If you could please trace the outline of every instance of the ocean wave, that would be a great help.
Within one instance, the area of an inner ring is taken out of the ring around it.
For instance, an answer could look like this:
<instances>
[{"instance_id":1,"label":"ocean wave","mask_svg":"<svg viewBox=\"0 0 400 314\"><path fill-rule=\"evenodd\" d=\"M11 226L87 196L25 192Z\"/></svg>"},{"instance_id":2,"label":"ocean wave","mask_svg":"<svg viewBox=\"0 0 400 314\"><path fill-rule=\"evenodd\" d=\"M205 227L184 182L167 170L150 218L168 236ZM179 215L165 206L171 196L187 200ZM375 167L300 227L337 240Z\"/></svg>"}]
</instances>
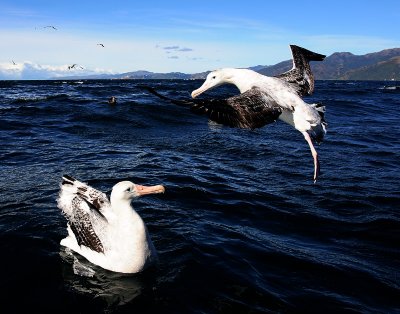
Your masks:
<instances>
[{"instance_id":1,"label":"ocean wave","mask_svg":"<svg viewBox=\"0 0 400 314\"><path fill-rule=\"evenodd\" d=\"M56 95L52 95L35 97L36 96L26 97L20 97L16 98L11 101L11 104L23 104L27 103L44 102L53 100L56 101L68 101L69 99L69 95L65 94L60 94Z\"/></svg>"}]
</instances>

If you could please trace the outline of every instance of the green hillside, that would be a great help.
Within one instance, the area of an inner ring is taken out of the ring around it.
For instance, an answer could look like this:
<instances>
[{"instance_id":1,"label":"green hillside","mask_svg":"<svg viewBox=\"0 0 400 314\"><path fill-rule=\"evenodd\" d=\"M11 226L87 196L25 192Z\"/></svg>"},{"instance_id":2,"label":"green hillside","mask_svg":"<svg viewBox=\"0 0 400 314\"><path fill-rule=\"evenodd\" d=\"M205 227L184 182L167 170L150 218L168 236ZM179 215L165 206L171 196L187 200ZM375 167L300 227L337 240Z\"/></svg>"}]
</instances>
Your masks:
<instances>
[{"instance_id":1,"label":"green hillside","mask_svg":"<svg viewBox=\"0 0 400 314\"><path fill-rule=\"evenodd\" d=\"M400 56L389 59L388 61L383 61L373 65L364 67L348 72L339 79L348 80L393 80L400 81Z\"/></svg>"}]
</instances>

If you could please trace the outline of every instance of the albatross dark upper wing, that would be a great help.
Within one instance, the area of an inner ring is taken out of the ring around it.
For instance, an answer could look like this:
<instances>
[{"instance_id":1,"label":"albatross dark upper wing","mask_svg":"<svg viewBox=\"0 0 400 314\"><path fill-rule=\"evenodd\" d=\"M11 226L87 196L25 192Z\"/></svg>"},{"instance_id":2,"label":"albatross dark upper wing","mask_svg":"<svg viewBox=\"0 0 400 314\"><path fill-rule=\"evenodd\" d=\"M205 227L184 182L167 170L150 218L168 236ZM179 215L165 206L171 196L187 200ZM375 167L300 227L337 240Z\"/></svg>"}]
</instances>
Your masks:
<instances>
[{"instance_id":1,"label":"albatross dark upper wing","mask_svg":"<svg viewBox=\"0 0 400 314\"><path fill-rule=\"evenodd\" d=\"M103 211L110 207L110 203L105 194L69 176L64 175L63 178L60 196L58 202L59 206L62 210L64 215L67 219L79 245L83 245L99 253L104 253L104 246L102 242L100 234L102 234L108 223L107 220L103 214Z\"/></svg>"},{"instance_id":2,"label":"albatross dark upper wing","mask_svg":"<svg viewBox=\"0 0 400 314\"><path fill-rule=\"evenodd\" d=\"M81 198L89 207L96 214L105 219L104 214L103 216L103 211L108 209L111 206L110 202L105 194L93 188L88 185L81 182L65 174L63 177L62 185L73 185L76 189L75 194Z\"/></svg>"},{"instance_id":3,"label":"albatross dark upper wing","mask_svg":"<svg viewBox=\"0 0 400 314\"><path fill-rule=\"evenodd\" d=\"M71 206L74 208L72 216L66 215L70 226L74 234L79 245L84 245L92 250L100 253L104 253L104 247L99 237L96 232L98 228L93 220L93 218L87 208L88 203L84 201L84 200L77 196L72 201Z\"/></svg>"},{"instance_id":4,"label":"albatross dark upper wing","mask_svg":"<svg viewBox=\"0 0 400 314\"><path fill-rule=\"evenodd\" d=\"M253 88L241 94L225 99L195 100L191 108L194 113L207 115L210 120L232 127L247 128L253 129L262 127L270 123L275 122L282 112L281 108L273 101L271 97L262 92L257 88Z\"/></svg>"},{"instance_id":5,"label":"albatross dark upper wing","mask_svg":"<svg viewBox=\"0 0 400 314\"><path fill-rule=\"evenodd\" d=\"M290 45L292 53L293 59L293 68L286 72L276 76L274 76L285 81L291 84L296 90L299 96L304 96L312 94L314 89L314 76L311 70L309 62L312 61L323 61L326 56L321 54L318 54L306 49L300 47L295 45Z\"/></svg>"},{"instance_id":6,"label":"albatross dark upper wing","mask_svg":"<svg viewBox=\"0 0 400 314\"><path fill-rule=\"evenodd\" d=\"M174 100L160 94L152 88L147 86L142 86L155 95L163 99L178 105L183 106L190 107L191 111L197 114L208 116L209 119L215 122L232 127L246 128L253 129L262 127L277 120L282 111L280 107L275 103L271 97L264 93L258 88L253 88L239 95L224 99L204 99L182 100Z\"/></svg>"}]
</instances>

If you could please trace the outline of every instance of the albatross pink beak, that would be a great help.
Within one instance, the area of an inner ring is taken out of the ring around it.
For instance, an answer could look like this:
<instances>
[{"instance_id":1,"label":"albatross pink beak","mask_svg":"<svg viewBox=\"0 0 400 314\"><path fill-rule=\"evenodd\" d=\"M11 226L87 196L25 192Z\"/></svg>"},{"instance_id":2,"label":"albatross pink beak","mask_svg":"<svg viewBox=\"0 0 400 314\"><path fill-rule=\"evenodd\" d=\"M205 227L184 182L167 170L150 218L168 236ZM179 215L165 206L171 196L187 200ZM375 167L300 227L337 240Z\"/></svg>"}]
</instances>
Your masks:
<instances>
[{"instance_id":1,"label":"albatross pink beak","mask_svg":"<svg viewBox=\"0 0 400 314\"><path fill-rule=\"evenodd\" d=\"M191 93L192 98L195 98L207 90L213 87L208 80L206 80L201 87L195 90Z\"/></svg>"},{"instance_id":2,"label":"albatross pink beak","mask_svg":"<svg viewBox=\"0 0 400 314\"><path fill-rule=\"evenodd\" d=\"M150 194L164 193L165 191L164 185L163 187L162 185L148 186L136 185L135 184L136 190L139 195L140 196Z\"/></svg>"},{"instance_id":3,"label":"albatross pink beak","mask_svg":"<svg viewBox=\"0 0 400 314\"><path fill-rule=\"evenodd\" d=\"M195 98L205 91L205 89L200 88L195 90L191 93L192 98Z\"/></svg>"}]
</instances>

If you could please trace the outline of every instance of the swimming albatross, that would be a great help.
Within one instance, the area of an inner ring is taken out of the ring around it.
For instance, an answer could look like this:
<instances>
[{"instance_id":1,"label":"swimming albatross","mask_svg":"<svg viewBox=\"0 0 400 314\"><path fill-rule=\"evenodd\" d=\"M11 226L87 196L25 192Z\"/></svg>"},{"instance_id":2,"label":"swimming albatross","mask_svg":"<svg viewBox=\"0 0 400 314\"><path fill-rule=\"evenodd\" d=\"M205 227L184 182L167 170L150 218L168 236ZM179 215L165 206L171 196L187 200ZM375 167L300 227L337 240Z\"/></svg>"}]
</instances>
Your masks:
<instances>
[{"instance_id":1,"label":"swimming albatross","mask_svg":"<svg viewBox=\"0 0 400 314\"><path fill-rule=\"evenodd\" d=\"M146 227L140 216L131 206L131 199L147 194L162 193L166 190L160 185L147 187L135 184L129 181L123 181L118 183L112 188L110 202L105 194L69 176L64 175L58 200L58 206L62 211L68 222L67 228L68 236L61 240L60 244L78 253L94 264L112 271L124 273L135 273L141 271L157 260L157 254Z\"/></svg>"},{"instance_id":2,"label":"swimming albatross","mask_svg":"<svg viewBox=\"0 0 400 314\"><path fill-rule=\"evenodd\" d=\"M294 45L290 45L293 58L293 69L274 77L269 77L248 69L225 68L210 72L201 87L191 93L193 100L174 100L160 94L150 87L145 86L150 92L164 99L179 105L190 106L193 112L206 115L211 120L228 126L253 129L262 127L279 119L289 124L302 133L310 148L314 162L314 183L317 179L320 172L318 156L312 141L319 143L323 140L326 130L327 124L324 118L325 107L320 104L308 104L302 100L302 96L311 95L314 89L314 78L308 61L322 61L325 56ZM204 92L223 84L234 84L242 94L225 99L193 99Z\"/></svg>"}]
</instances>

